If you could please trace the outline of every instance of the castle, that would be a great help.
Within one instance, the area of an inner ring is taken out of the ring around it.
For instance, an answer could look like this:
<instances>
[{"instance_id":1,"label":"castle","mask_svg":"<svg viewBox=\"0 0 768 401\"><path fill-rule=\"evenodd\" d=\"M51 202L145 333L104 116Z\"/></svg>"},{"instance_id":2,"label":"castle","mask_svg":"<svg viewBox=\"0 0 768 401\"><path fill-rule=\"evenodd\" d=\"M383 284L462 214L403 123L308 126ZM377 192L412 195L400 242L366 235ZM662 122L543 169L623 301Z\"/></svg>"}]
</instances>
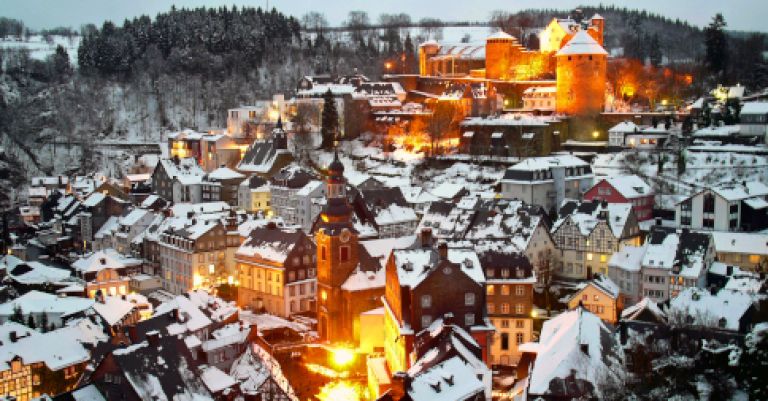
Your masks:
<instances>
[{"instance_id":1,"label":"castle","mask_svg":"<svg viewBox=\"0 0 768 401\"><path fill-rule=\"evenodd\" d=\"M532 87L556 87L555 113L571 115L596 115L604 110L606 85L607 52L603 49L605 20L598 13L588 20L583 20L578 9L574 18L554 19L539 33L540 50L528 50L516 38L502 31L496 32L481 43L442 44L432 41L421 43L419 50L419 74L421 79L480 81L497 90L500 95L520 98L523 91ZM516 103L504 100L503 104Z\"/></svg>"}]
</instances>

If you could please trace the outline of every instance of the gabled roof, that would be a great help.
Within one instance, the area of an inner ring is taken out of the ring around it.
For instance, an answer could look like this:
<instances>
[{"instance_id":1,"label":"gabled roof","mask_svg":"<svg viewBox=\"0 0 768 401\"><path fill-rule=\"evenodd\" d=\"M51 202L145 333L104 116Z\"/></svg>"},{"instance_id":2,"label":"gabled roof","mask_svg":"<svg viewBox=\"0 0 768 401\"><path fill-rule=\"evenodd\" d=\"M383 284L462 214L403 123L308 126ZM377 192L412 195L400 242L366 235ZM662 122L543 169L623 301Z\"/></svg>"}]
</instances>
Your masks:
<instances>
[{"instance_id":1,"label":"gabled roof","mask_svg":"<svg viewBox=\"0 0 768 401\"><path fill-rule=\"evenodd\" d=\"M692 319L689 323L710 327L738 331L740 327L740 320L756 300L753 295L742 291L721 290L714 295L708 290L690 287L682 290L676 297L672 299L666 313L671 316L676 315L685 320Z\"/></svg>"},{"instance_id":2,"label":"gabled roof","mask_svg":"<svg viewBox=\"0 0 768 401\"><path fill-rule=\"evenodd\" d=\"M566 200L563 204L558 213L561 218L553 224L552 233L556 232L564 224L568 223L577 225L581 236L589 236L601 221L607 224L612 234L616 238L621 238L632 211L632 203L610 203L597 201L589 202L580 202L572 200Z\"/></svg>"},{"instance_id":3,"label":"gabled roof","mask_svg":"<svg viewBox=\"0 0 768 401\"><path fill-rule=\"evenodd\" d=\"M418 249L398 250L393 251L393 257L400 285L415 288L434 271L439 262L438 250L431 248L416 248ZM461 270L472 280L481 285L485 284L485 277L479 260L476 253L472 250L464 249L448 249L448 261L459 265Z\"/></svg>"},{"instance_id":4,"label":"gabled roof","mask_svg":"<svg viewBox=\"0 0 768 401\"><path fill-rule=\"evenodd\" d=\"M528 379L528 393L532 395L548 395L552 397L576 397L584 395L600 397L599 382L604 374L615 375L616 370L608 367L621 362L621 350L611 330L595 315L580 307L564 313L543 323L539 343L527 343L520 346L522 352L533 352L537 354Z\"/></svg>"},{"instance_id":5,"label":"gabled roof","mask_svg":"<svg viewBox=\"0 0 768 401\"><path fill-rule=\"evenodd\" d=\"M106 268L116 269L120 269L132 266L141 266L143 262L139 259L131 258L121 254L111 248L97 251L84 256L75 261L72 265L73 268L83 273L96 272Z\"/></svg>"},{"instance_id":6,"label":"gabled roof","mask_svg":"<svg viewBox=\"0 0 768 401\"><path fill-rule=\"evenodd\" d=\"M621 318L624 321L633 321L637 320L648 321L649 318L658 323L665 323L667 318L665 313L661 309L654 301L647 297L645 297L638 303L627 308L622 311Z\"/></svg>"},{"instance_id":7,"label":"gabled roof","mask_svg":"<svg viewBox=\"0 0 768 401\"><path fill-rule=\"evenodd\" d=\"M235 253L239 256L256 257L261 259L279 264L283 264L291 251L305 238L308 244L312 243L304 232L299 230L294 230L282 229L273 225L269 225L265 227L258 227L252 230L250 234Z\"/></svg>"},{"instance_id":8,"label":"gabled roof","mask_svg":"<svg viewBox=\"0 0 768 401\"><path fill-rule=\"evenodd\" d=\"M641 197L652 196L654 193L652 189L643 179L636 175L627 175L623 176L612 176L603 178L600 182L604 181L612 187L628 200L635 199Z\"/></svg>"},{"instance_id":9,"label":"gabled roof","mask_svg":"<svg viewBox=\"0 0 768 401\"><path fill-rule=\"evenodd\" d=\"M555 54L558 56L583 55L606 55L608 54L604 48L585 30L580 30Z\"/></svg>"}]
</instances>

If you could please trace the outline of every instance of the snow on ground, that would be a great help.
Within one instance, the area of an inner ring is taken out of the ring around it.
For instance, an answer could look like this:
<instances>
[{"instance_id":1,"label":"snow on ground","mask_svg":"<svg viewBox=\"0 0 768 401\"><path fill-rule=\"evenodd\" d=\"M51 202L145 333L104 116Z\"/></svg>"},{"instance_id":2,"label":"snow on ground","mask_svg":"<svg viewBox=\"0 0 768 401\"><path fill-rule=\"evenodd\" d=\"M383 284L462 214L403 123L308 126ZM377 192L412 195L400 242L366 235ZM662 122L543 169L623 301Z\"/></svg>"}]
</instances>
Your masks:
<instances>
[{"instance_id":1,"label":"snow on ground","mask_svg":"<svg viewBox=\"0 0 768 401\"><path fill-rule=\"evenodd\" d=\"M62 36L55 35L51 37L52 41L48 43L42 35L31 35L28 40L20 40L8 38L0 39L0 48L5 49L25 49L29 50L30 58L38 60L44 60L55 52L57 45L61 45L67 50L72 64L77 66L77 51L80 41L80 36L73 36L69 38Z\"/></svg>"}]
</instances>

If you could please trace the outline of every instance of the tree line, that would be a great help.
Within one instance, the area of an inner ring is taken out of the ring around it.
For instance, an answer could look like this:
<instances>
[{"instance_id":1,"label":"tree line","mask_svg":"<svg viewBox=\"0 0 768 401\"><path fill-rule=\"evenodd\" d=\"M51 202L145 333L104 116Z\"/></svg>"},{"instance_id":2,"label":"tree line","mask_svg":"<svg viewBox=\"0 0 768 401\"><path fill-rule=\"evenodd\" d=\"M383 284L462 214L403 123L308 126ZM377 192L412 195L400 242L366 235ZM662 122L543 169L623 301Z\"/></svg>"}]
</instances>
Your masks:
<instances>
[{"instance_id":1,"label":"tree line","mask_svg":"<svg viewBox=\"0 0 768 401\"><path fill-rule=\"evenodd\" d=\"M137 67L153 67L171 72L204 73L251 70L268 60L284 57L293 43L300 39L300 27L298 21L273 9L267 12L260 8L234 7L177 9L173 6L169 12L158 14L154 20L145 15L126 21L119 27L109 20L99 29L90 28L85 32L78 50L78 61L80 69L85 74L128 75Z\"/></svg>"}]
</instances>

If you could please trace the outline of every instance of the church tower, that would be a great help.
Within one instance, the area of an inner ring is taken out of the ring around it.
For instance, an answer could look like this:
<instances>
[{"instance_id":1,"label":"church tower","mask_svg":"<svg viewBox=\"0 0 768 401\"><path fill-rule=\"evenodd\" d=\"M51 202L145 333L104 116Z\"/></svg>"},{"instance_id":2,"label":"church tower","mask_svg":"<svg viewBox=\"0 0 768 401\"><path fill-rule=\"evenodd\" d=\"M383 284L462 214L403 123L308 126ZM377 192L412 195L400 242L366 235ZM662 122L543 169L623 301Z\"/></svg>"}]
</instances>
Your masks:
<instances>
[{"instance_id":1,"label":"church tower","mask_svg":"<svg viewBox=\"0 0 768 401\"><path fill-rule=\"evenodd\" d=\"M358 235L353 226L351 218L352 210L346 195L346 181L343 175L344 169L343 165L335 152L334 159L328 168L328 175L326 181L326 204L320 215L320 221L315 236L317 248L317 302L318 332L321 340L332 342L352 342L352 323L344 312L345 306L341 287L358 264Z\"/></svg>"}]
</instances>

